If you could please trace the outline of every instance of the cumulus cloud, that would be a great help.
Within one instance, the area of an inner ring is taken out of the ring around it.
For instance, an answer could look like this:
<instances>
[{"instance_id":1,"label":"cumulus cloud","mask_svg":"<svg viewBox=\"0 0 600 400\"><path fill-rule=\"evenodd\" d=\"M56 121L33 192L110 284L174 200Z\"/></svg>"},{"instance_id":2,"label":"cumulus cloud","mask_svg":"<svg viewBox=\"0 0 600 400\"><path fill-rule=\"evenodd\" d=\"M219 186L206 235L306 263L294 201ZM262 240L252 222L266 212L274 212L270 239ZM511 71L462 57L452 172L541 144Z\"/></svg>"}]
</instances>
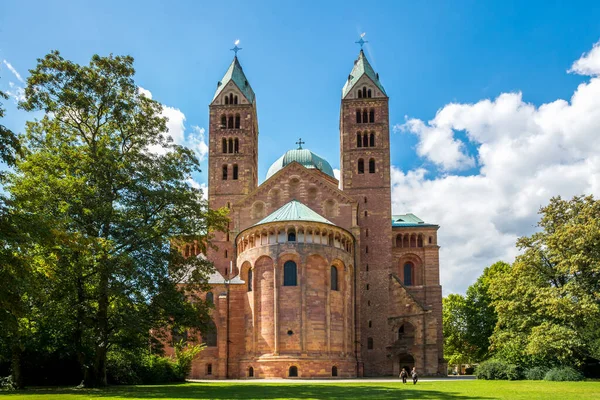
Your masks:
<instances>
[{"instance_id":1,"label":"cumulus cloud","mask_svg":"<svg viewBox=\"0 0 600 400\"><path fill-rule=\"evenodd\" d=\"M201 183L192 178L188 178L187 182L190 186L196 189L202 190L202 198L205 200L209 199L208 198L208 188L207 184L203 182Z\"/></svg>"},{"instance_id":2,"label":"cumulus cloud","mask_svg":"<svg viewBox=\"0 0 600 400\"><path fill-rule=\"evenodd\" d=\"M441 108L432 120L409 119L395 128L418 136L417 154L431 162L446 173L432 178L424 168L403 172L393 167L391 174L393 207L395 213L412 212L426 221L441 224L439 233L441 278L445 293L462 292L479 276L483 268L499 260L512 261L517 253L515 242L518 237L534 233L540 206L547 204L550 197L560 195L566 198L579 194L600 194L600 140L596 140L600 128L600 49L597 44L574 63L571 71L592 76L590 80L578 86L569 100L558 99L538 106L525 102L521 93L503 93L493 100L482 100L473 104L452 103ZM470 176L460 176L451 172L474 166L476 159L480 172ZM466 146L459 138L458 132L464 133L475 153L474 157L467 155Z\"/></svg>"},{"instance_id":3,"label":"cumulus cloud","mask_svg":"<svg viewBox=\"0 0 600 400\"><path fill-rule=\"evenodd\" d=\"M194 151L200 162L204 161L208 153L208 146L206 142L205 129L198 126L192 126L191 132L187 132L185 125L186 117L182 111L173 107L163 105L162 116L167 117L167 130L174 143L191 149ZM152 93L148 90L138 86L138 92L145 97L152 99ZM151 146L150 151L160 154L163 154L168 150L160 146Z\"/></svg>"}]
</instances>

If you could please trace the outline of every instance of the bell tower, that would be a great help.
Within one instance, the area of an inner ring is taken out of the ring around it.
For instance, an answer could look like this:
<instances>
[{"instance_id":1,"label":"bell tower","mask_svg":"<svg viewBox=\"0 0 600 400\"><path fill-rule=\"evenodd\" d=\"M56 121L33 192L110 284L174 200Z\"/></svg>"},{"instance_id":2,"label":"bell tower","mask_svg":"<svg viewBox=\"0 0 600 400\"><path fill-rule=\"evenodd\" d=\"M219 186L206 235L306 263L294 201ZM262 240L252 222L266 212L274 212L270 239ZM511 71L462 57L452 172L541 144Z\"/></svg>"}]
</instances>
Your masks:
<instances>
[{"instance_id":1,"label":"bell tower","mask_svg":"<svg viewBox=\"0 0 600 400\"><path fill-rule=\"evenodd\" d=\"M358 305L359 317L360 354L364 364L364 376L384 375L391 370L391 361L387 356L386 346L389 342L388 333L387 311L389 303L389 276L392 264L391 248L392 244L389 123L388 97L380 81L361 48L350 74L347 79L342 91L340 119L340 145L341 187L344 192L354 198L359 205L358 212L358 223L360 227L359 250L359 280L360 300ZM363 44L362 38L358 43Z\"/></svg>"},{"instance_id":2,"label":"bell tower","mask_svg":"<svg viewBox=\"0 0 600 400\"><path fill-rule=\"evenodd\" d=\"M209 108L209 138L208 173L209 177L208 198L209 206L213 209L231 206L257 187L258 179L258 125L255 94L246 77L237 56L238 48L236 44L234 58L221 81L217 82L217 88ZM209 250L209 258L213 261L218 272L225 275L233 256L233 239L230 234L217 233L213 241L219 250Z\"/></svg>"}]
</instances>

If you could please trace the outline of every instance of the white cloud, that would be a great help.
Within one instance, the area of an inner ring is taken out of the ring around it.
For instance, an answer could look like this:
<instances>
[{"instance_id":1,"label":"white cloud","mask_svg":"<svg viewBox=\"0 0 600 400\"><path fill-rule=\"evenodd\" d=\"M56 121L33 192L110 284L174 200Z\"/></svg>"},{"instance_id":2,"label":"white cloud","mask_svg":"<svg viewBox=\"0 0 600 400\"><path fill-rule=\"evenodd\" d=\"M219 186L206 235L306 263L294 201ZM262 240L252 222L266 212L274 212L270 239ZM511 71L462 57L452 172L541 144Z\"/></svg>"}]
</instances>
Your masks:
<instances>
[{"instance_id":1,"label":"white cloud","mask_svg":"<svg viewBox=\"0 0 600 400\"><path fill-rule=\"evenodd\" d=\"M4 58L3 62L6 66L21 83L25 83L24 79L21 76L15 68L5 59Z\"/></svg>"},{"instance_id":2,"label":"white cloud","mask_svg":"<svg viewBox=\"0 0 600 400\"><path fill-rule=\"evenodd\" d=\"M202 198L205 200L209 199L208 198L208 188L207 184L203 182L201 183L190 177L187 181L189 185L196 189L198 189L202 190Z\"/></svg>"},{"instance_id":3,"label":"white cloud","mask_svg":"<svg viewBox=\"0 0 600 400\"><path fill-rule=\"evenodd\" d=\"M26 97L25 96L25 92L24 88L14 84L13 82L9 82L9 89L5 91L6 94L14 99L16 102L25 101Z\"/></svg>"},{"instance_id":4,"label":"white cloud","mask_svg":"<svg viewBox=\"0 0 600 400\"><path fill-rule=\"evenodd\" d=\"M429 179L425 168L405 172L392 168L392 189L393 209L395 213L412 212L426 221L440 224L439 243L441 247L440 273L445 292L463 292L480 274L483 268L499 260L512 262L516 254L515 241L519 236L531 234L535 230L540 206L547 204L551 196L560 195L567 199L578 194L600 194L600 141L596 138L600 130L600 76L600 51L597 43L592 50L574 63L572 70L593 75L588 82L579 85L569 101L560 99L538 106L524 102L522 93L504 93L493 100L482 100L473 104L448 104L438 111L432 121L426 122L416 119L410 119L400 127L418 137L417 153L446 171L445 175ZM474 159L465 153L465 145L456 135L457 131L464 132L474 148L480 171L477 175L465 176L454 175L449 172L473 165Z\"/></svg>"},{"instance_id":5,"label":"white cloud","mask_svg":"<svg viewBox=\"0 0 600 400\"><path fill-rule=\"evenodd\" d=\"M582 55L581 58L574 62L569 72L589 76L596 76L600 75L600 42L597 42L589 52Z\"/></svg>"},{"instance_id":6,"label":"white cloud","mask_svg":"<svg viewBox=\"0 0 600 400\"><path fill-rule=\"evenodd\" d=\"M189 148L194 151L200 162L204 161L208 153L208 146L206 142L205 129L198 126L192 126L192 132L186 132L185 124L186 118L183 112L176 108L163 105L162 115L167 118L167 127L168 133L175 144ZM145 97L152 99L152 93L148 90L138 86L138 92ZM151 146L150 151L160 154L164 154L167 150L160 146Z\"/></svg>"}]
</instances>

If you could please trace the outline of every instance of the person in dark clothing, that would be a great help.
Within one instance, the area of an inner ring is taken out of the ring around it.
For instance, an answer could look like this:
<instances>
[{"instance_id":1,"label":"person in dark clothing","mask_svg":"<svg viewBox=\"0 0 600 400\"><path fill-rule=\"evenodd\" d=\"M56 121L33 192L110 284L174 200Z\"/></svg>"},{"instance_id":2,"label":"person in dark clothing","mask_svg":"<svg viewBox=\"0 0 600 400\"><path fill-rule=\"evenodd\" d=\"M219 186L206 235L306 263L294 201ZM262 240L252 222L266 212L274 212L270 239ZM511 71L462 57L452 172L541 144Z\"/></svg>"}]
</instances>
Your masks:
<instances>
[{"instance_id":1,"label":"person in dark clothing","mask_svg":"<svg viewBox=\"0 0 600 400\"><path fill-rule=\"evenodd\" d=\"M416 371L416 367L413 367L411 374L412 375L413 383L414 384L416 384L418 380L418 375Z\"/></svg>"},{"instance_id":2,"label":"person in dark clothing","mask_svg":"<svg viewBox=\"0 0 600 400\"><path fill-rule=\"evenodd\" d=\"M408 374L405 368L402 368L401 372L400 373L400 378L402 378L402 381L405 385L407 381L407 379Z\"/></svg>"}]
</instances>

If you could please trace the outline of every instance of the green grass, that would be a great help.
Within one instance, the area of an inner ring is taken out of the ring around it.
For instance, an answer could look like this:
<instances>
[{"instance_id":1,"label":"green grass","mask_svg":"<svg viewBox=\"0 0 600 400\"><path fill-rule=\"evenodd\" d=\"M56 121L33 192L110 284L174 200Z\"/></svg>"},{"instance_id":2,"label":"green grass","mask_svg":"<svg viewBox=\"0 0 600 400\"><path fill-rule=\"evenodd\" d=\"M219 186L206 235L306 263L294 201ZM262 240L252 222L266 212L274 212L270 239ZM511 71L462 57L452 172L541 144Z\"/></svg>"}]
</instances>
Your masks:
<instances>
[{"instance_id":1,"label":"green grass","mask_svg":"<svg viewBox=\"0 0 600 400\"><path fill-rule=\"evenodd\" d=\"M562 399L600 399L600 382L491 381L472 381L423 381L414 386L410 384L378 382L366 382L298 383L269 383L264 381L197 383L173 385L138 386L121 386L98 390L57 388L45 389L32 389L15 392L0 392L0 398L14 400L52 400L125 399L129 400L140 399L307 399L420 399L528 399Z\"/></svg>"}]
</instances>

